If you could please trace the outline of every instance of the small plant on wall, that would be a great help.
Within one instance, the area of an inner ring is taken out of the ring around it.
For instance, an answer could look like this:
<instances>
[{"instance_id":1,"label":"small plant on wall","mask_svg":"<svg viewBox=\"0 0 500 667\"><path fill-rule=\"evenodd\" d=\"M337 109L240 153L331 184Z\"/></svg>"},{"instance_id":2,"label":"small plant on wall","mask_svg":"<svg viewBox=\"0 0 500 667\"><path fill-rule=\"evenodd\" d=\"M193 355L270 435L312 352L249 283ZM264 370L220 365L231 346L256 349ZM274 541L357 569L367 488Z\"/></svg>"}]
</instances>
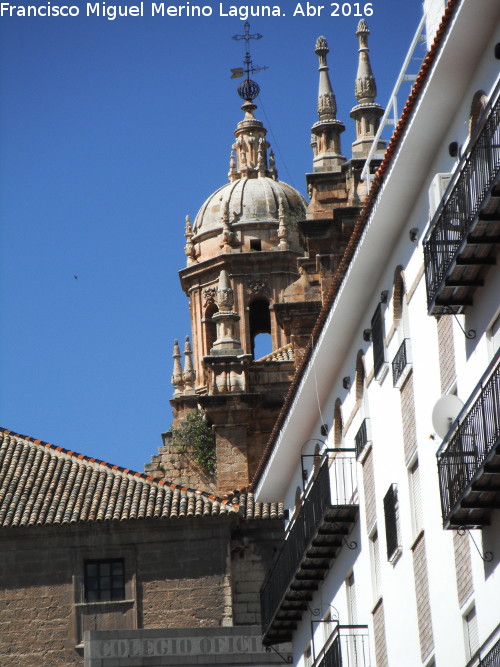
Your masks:
<instances>
[{"instance_id":1,"label":"small plant on wall","mask_svg":"<svg viewBox=\"0 0 500 667\"><path fill-rule=\"evenodd\" d=\"M206 474L213 474L215 471L215 438L211 428L206 419L202 410L199 409L188 414L186 418L179 427L172 429L173 446L180 452L192 454L194 460Z\"/></svg>"}]
</instances>

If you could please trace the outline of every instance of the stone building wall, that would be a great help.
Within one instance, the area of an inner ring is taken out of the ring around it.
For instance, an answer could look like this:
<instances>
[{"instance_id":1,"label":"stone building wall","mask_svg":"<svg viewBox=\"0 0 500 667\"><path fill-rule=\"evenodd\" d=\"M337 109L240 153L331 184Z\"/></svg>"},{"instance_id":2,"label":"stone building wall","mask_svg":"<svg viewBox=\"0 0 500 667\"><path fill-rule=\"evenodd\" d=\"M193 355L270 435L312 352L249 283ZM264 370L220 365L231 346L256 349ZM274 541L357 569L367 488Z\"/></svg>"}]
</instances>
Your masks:
<instances>
[{"instance_id":1,"label":"stone building wall","mask_svg":"<svg viewBox=\"0 0 500 667\"><path fill-rule=\"evenodd\" d=\"M132 630L144 628L221 627L245 622L251 610L255 624L260 622L256 603L263 576L270 566L270 560L282 537L282 522L278 520L244 521L236 514L232 516L180 519L110 522L2 530L0 535L0 664L4 667L64 666L83 665L83 633L87 631ZM86 603L84 599L84 561L88 560L123 558L125 574L125 601ZM240 545L253 555L239 559ZM237 580L245 570L244 583Z\"/></svg>"}]
</instances>

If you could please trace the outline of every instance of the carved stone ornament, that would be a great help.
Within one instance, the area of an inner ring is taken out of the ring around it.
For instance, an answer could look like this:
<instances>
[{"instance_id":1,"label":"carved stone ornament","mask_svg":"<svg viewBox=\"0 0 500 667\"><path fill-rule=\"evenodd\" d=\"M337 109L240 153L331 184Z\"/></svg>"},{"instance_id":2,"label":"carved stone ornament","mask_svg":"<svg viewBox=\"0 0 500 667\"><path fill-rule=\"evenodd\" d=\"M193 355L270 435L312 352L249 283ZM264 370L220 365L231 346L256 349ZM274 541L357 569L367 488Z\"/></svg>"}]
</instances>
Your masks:
<instances>
[{"instance_id":1,"label":"carved stone ornament","mask_svg":"<svg viewBox=\"0 0 500 667\"><path fill-rule=\"evenodd\" d=\"M267 295L269 294L269 288L266 280L254 279L248 282L247 289L247 293L250 295L260 294Z\"/></svg>"},{"instance_id":2,"label":"carved stone ornament","mask_svg":"<svg viewBox=\"0 0 500 667\"><path fill-rule=\"evenodd\" d=\"M220 311L230 311L233 305L234 301L233 290L230 288L225 288L217 290L217 302Z\"/></svg>"},{"instance_id":3,"label":"carved stone ornament","mask_svg":"<svg viewBox=\"0 0 500 667\"><path fill-rule=\"evenodd\" d=\"M331 115L334 119L336 112L336 102L335 97L333 93L325 93L318 96L318 105L317 109L320 117Z\"/></svg>"},{"instance_id":4,"label":"carved stone ornament","mask_svg":"<svg viewBox=\"0 0 500 667\"><path fill-rule=\"evenodd\" d=\"M216 303L217 287L213 286L215 287L209 287L204 289L203 292L204 303L204 307L207 307L209 305L214 304Z\"/></svg>"}]
</instances>

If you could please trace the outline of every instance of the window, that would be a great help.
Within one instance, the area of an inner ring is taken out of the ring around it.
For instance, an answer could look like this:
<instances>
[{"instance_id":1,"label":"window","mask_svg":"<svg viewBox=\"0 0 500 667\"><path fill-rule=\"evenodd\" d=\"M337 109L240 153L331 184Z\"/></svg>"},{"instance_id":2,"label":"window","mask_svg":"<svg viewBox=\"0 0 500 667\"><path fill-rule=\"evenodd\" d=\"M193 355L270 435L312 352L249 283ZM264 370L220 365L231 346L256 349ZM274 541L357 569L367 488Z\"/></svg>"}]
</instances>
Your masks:
<instances>
[{"instance_id":1,"label":"window","mask_svg":"<svg viewBox=\"0 0 500 667\"><path fill-rule=\"evenodd\" d=\"M374 599L376 602L380 598L381 592L381 583L380 560L379 550L378 533L376 530L370 537L370 541L372 561L373 587Z\"/></svg>"},{"instance_id":2,"label":"window","mask_svg":"<svg viewBox=\"0 0 500 667\"><path fill-rule=\"evenodd\" d=\"M349 577L346 580L346 589L348 612L348 616L349 624L356 625L358 621L357 614L357 604L356 595L355 580L354 573L351 573Z\"/></svg>"},{"instance_id":3,"label":"window","mask_svg":"<svg viewBox=\"0 0 500 667\"><path fill-rule=\"evenodd\" d=\"M123 559L114 559L112 560L90 560L85 562L85 575L84 582L85 602L98 602L124 600L125 596L124 564Z\"/></svg>"},{"instance_id":4,"label":"window","mask_svg":"<svg viewBox=\"0 0 500 667\"><path fill-rule=\"evenodd\" d=\"M215 322L212 318L214 314L218 313L218 309L216 305L212 303L207 307L203 321L205 325L206 355L209 355L212 349L217 338L217 327Z\"/></svg>"},{"instance_id":5,"label":"window","mask_svg":"<svg viewBox=\"0 0 500 667\"><path fill-rule=\"evenodd\" d=\"M360 427L355 436L356 459L360 460L359 459L365 447L368 443L369 438L368 435L368 419L364 419L362 422Z\"/></svg>"},{"instance_id":6,"label":"window","mask_svg":"<svg viewBox=\"0 0 500 667\"><path fill-rule=\"evenodd\" d=\"M250 333L252 352L254 359L263 357L272 352L271 323L269 303L266 299L256 299L249 305L249 315Z\"/></svg>"},{"instance_id":7,"label":"window","mask_svg":"<svg viewBox=\"0 0 500 667\"><path fill-rule=\"evenodd\" d=\"M421 492L420 473L418 460L416 460L410 468L409 474L410 480L411 499L413 524L414 535L417 536L423 527L422 498Z\"/></svg>"},{"instance_id":8,"label":"window","mask_svg":"<svg viewBox=\"0 0 500 667\"><path fill-rule=\"evenodd\" d=\"M384 498L384 508L387 549L387 559L392 560L396 556L399 549L399 532L398 528L399 518L399 510L397 494L397 484L392 484L389 489Z\"/></svg>"},{"instance_id":9,"label":"window","mask_svg":"<svg viewBox=\"0 0 500 667\"><path fill-rule=\"evenodd\" d=\"M330 609L325 615L323 619L323 639L325 644L326 644L336 628L338 622L333 621Z\"/></svg>"},{"instance_id":10,"label":"window","mask_svg":"<svg viewBox=\"0 0 500 667\"><path fill-rule=\"evenodd\" d=\"M476 610L473 606L472 609L465 615L464 620L467 659L470 659L479 647L479 640Z\"/></svg>"},{"instance_id":11,"label":"window","mask_svg":"<svg viewBox=\"0 0 500 667\"><path fill-rule=\"evenodd\" d=\"M256 251L261 251L262 249L261 240L259 239L251 239L250 242L250 246L251 250Z\"/></svg>"},{"instance_id":12,"label":"window","mask_svg":"<svg viewBox=\"0 0 500 667\"><path fill-rule=\"evenodd\" d=\"M309 667L313 664L313 660L311 644L309 643L306 648L304 652L304 663L305 667Z\"/></svg>"},{"instance_id":13,"label":"window","mask_svg":"<svg viewBox=\"0 0 500 667\"><path fill-rule=\"evenodd\" d=\"M335 402L334 413L333 429L334 435L334 447L341 447L343 440L343 426L342 407L341 402L338 397Z\"/></svg>"},{"instance_id":14,"label":"window","mask_svg":"<svg viewBox=\"0 0 500 667\"><path fill-rule=\"evenodd\" d=\"M382 304L380 303L377 307L371 321L374 366L374 373L376 378L378 379L385 365L385 340L384 321L382 309Z\"/></svg>"},{"instance_id":15,"label":"window","mask_svg":"<svg viewBox=\"0 0 500 667\"><path fill-rule=\"evenodd\" d=\"M487 339L490 353L490 357L493 358L500 346L500 311L495 317L490 325L487 330Z\"/></svg>"}]
</instances>

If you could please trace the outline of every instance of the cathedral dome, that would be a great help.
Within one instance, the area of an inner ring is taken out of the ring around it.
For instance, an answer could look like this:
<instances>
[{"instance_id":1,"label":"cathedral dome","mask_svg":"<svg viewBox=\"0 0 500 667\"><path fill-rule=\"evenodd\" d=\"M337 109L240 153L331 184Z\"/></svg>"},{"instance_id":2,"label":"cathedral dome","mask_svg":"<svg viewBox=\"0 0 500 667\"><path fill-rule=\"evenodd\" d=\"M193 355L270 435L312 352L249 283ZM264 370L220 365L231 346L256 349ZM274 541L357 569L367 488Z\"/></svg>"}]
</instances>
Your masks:
<instances>
[{"instance_id":1,"label":"cathedral dome","mask_svg":"<svg viewBox=\"0 0 500 667\"><path fill-rule=\"evenodd\" d=\"M246 100L242 107L245 115L237 126L230 156L229 182L210 196L201 207L192 226L190 219L186 219L186 242L185 250L188 265L211 258L222 253L285 250L301 251L297 222L306 218L306 201L300 193L289 185L278 180L274 154L266 138L266 130L263 125L254 115L256 107L251 100Z\"/></svg>"},{"instance_id":2,"label":"cathedral dome","mask_svg":"<svg viewBox=\"0 0 500 667\"><path fill-rule=\"evenodd\" d=\"M207 199L198 212L193 227L194 238L213 232L219 232L223 229L225 220L236 230L240 224L254 226L260 223L271 223L277 227L280 221L280 202L283 206L284 223L292 228L296 227L297 221L305 218L306 201L298 191L286 183L265 176L256 178L240 178L221 187Z\"/></svg>"}]
</instances>

